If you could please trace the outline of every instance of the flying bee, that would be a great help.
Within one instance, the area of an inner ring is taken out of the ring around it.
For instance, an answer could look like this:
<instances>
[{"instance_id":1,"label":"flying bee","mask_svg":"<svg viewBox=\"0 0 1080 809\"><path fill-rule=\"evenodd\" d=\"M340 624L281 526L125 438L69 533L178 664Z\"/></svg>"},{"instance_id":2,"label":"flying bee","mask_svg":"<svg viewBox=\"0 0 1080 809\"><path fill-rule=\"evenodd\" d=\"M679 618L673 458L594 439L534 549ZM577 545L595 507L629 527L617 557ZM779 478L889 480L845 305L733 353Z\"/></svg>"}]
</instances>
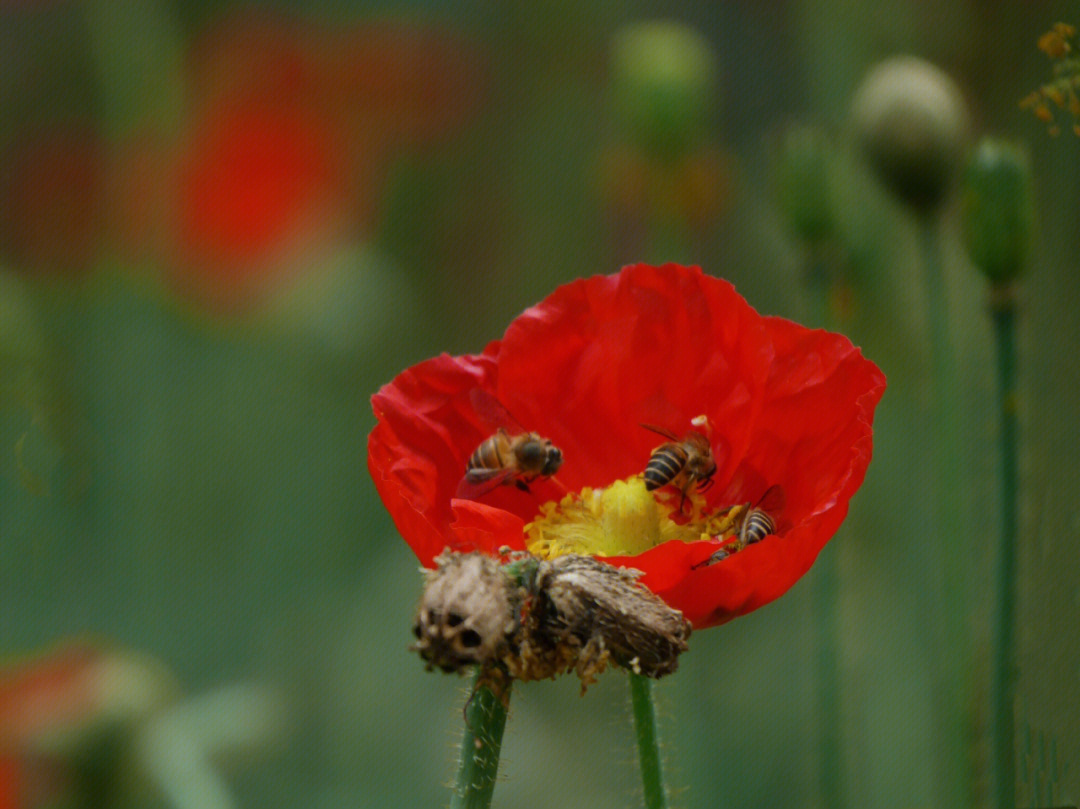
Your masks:
<instances>
[{"instance_id":1,"label":"flying bee","mask_svg":"<svg viewBox=\"0 0 1080 809\"><path fill-rule=\"evenodd\" d=\"M534 432L526 431L493 396L479 389L474 389L471 396L474 407L480 415L490 422L503 425L477 446L467 461L465 474L458 486L457 497L475 499L504 484L512 484L524 492L529 492L528 485L539 478L547 478L553 476L563 462L562 451L548 439ZM508 432L507 426L518 432Z\"/></svg>"},{"instance_id":2,"label":"flying bee","mask_svg":"<svg viewBox=\"0 0 1080 809\"><path fill-rule=\"evenodd\" d=\"M714 482L712 478L717 469L708 438L696 430L690 430L680 439L673 433L663 428L646 424L640 425L671 440L653 450L643 475L646 490L654 490L670 484L676 487L681 493L679 508L680 514L689 491L695 484L699 492L707 490Z\"/></svg>"},{"instance_id":3,"label":"flying bee","mask_svg":"<svg viewBox=\"0 0 1080 809\"><path fill-rule=\"evenodd\" d=\"M718 550L707 559L695 565L695 568L702 567L725 558L735 552L764 539L777 531L777 515L783 510L785 503L784 489L779 485L772 485L756 502L744 504L739 518L739 525L736 535L736 541Z\"/></svg>"}]
</instances>

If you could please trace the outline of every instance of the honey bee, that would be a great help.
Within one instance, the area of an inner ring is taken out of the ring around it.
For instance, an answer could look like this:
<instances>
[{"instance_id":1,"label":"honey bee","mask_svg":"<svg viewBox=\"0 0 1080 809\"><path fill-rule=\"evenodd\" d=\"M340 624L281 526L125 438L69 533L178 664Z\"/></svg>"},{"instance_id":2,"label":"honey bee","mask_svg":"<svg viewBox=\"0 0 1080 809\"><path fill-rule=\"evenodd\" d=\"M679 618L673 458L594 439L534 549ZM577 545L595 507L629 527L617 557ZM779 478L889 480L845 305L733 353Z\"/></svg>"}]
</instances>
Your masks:
<instances>
[{"instance_id":1,"label":"honey bee","mask_svg":"<svg viewBox=\"0 0 1080 809\"><path fill-rule=\"evenodd\" d=\"M519 431L512 434L503 426L477 446L467 461L465 474L458 486L457 498L475 499L504 484L512 484L524 492L529 492L528 484L538 479L553 476L563 462L562 451L549 440L534 432L525 431L495 398L476 388L472 393L473 406L488 421L513 427Z\"/></svg>"},{"instance_id":2,"label":"honey bee","mask_svg":"<svg viewBox=\"0 0 1080 809\"><path fill-rule=\"evenodd\" d=\"M681 493L679 509L681 513L690 488L696 485L698 491L705 491L714 483L713 476L717 470L708 438L696 430L690 430L680 439L670 431L656 426L642 424L641 426L670 439L668 443L663 444L653 450L643 476L647 490L654 490L670 484L676 487Z\"/></svg>"},{"instance_id":3,"label":"honey bee","mask_svg":"<svg viewBox=\"0 0 1080 809\"><path fill-rule=\"evenodd\" d=\"M779 485L773 485L755 502L744 504L734 544L722 548L694 567L702 567L725 558L735 552L764 539L777 531L777 515L783 510L785 503L784 489Z\"/></svg>"},{"instance_id":4,"label":"honey bee","mask_svg":"<svg viewBox=\"0 0 1080 809\"><path fill-rule=\"evenodd\" d=\"M759 499L756 504L748 508L743 517L739 532L739 547L742 548L762 540L767 536L776 532L776 521L775 516L784 508L785 498L783 487L773 484Z\"/></svg>"}]
</instances>

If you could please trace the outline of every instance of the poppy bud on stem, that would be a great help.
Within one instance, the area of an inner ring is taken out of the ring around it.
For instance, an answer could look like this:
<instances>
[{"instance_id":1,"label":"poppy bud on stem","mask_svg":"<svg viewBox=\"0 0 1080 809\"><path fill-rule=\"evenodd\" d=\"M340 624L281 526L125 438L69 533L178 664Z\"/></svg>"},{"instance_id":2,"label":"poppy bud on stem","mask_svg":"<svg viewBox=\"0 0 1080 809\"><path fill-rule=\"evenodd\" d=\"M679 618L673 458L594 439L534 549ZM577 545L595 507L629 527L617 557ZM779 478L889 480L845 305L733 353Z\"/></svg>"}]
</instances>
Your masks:
<instances>
[{"instance_id":1,"label":"poppy bud on stem","mask_svg":"<svg viewBox=\"0 0 1080 809\"><path fill-rule=\"evenodd\" d=\"M938 215L961 159L968 128L968 115L959 87L945 72L918 57L902 56L885 60L871 70L855 94L852 109L853 133L868 162L888 189L916 214L927 301L933 392L933 424L935 487L939 494L933 519L938 532L931 544L937 556L936 606L942 615L942 628L936 641L943 670L942 685L935 699L942 724L941 804L955 807L974 806L974 774L968 750L971 742L966 693L970 690L971 671L968 635L968 532L955 502L955 491L963 479L959 441L960 423L956 379L956 363L949 332L949 319Z\"/></svg>"},{"instance_id":2,"label":"poppy bud on stem","mask_svg":"<svg viewBox=\"0 0 1080 809\"><path fill-rule=\"evenodd\" d=\"M610 52L610 88L612 112L617 129L624 172L633 165L630 175L638 180L631 193L646 222L648 249L657 260L687 259L690 251L689 238L694 227L699 228L719 213L727 180L725 160L709 147L717 98L717 59L708 40L692 28L674 21L655 20L625 25L613 36ZM627 176L618 181L629 192Z\"/></svg>"},{"instance_id":3,"label":"poppy bud on stem","mask_svg":"<svg viewBox=\"0 0 1080 809\"><path fill-rule=\"evenodd\" d=\"M616 114L627 139L649 156L662 161L673 161L695 150L705 141L715 100L717 70L715 57L707 40L691 28L676 22L650 21L629 26L619 31L613 39L611 55L611 78Z\"/></svg>"},{"instance_id":4,"label":"poppy bud on stem","mask_svg":"<svg viewBox=\"0 0 1080 809\"><path fill-rule=\"evenodd\" d=\"M1016 667L1015 640L1018 515L1018 422L1016 408L1016 324L1017 308L1016 279L1022 274L1029 247L1034 218L1029 165L1026 153L1021 148L987 138L980 142L969 161L965 175L964 202L964 236L973 262L991 281L989 306L994 326L997 359L1001 468L1001 525L995 571L996 605L991 692L991 728L993 769L995 773L994 806L1000 809L1015 807L1015 731L1014 708Z\"/></svg>"},{"instance_id":5,"label":"poppy bud on stem","mask_svg":"<svg viewBox=\"0 0 1080 809\"><path fill-rule=\"evenodd\" d=\"M804 124L793 126L785 131L778 149L775 172L775 186L779 208L793 234L810 247L836 237L839 229L834 181L834 147L827 133L821 128Z\"/></svg>"},{"instance_id":6,"label":"poppy bud on stem","mask_svg":"<svg viewBox=\"0 0 1080 809\"><path fill-rule=\"evenodd\" d=\"M916 57L902 56L885 60L874 67L860 85L853 101L852 115L855 137L871 165L884 184L906 204L925 215L933 213L944 199L961 158L968 128L968 117L963 98L955 82L936 66Z\"/></svg>"}]
</instances>

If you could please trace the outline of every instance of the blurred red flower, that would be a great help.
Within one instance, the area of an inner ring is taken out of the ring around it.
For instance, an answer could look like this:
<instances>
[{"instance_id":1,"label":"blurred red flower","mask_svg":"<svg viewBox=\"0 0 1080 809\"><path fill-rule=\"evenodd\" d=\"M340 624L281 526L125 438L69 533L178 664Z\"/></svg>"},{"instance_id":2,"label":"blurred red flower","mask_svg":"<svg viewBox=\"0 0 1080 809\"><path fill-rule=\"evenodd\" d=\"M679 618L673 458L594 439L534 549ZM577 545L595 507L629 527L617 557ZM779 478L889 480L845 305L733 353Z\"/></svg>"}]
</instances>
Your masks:
<instances>
[{"instance_id":1,"label":"blurred red flower","mask_svg":"<svg viewBox=\"0 0 1080 809\"><path fill-rule=\"evenodd\" d=\"M229 302L249 290L255 280L285 256L291 257L333 220L344 196L344 159L338 132L314 111L300 107L290 108L256 102L240 102L206 109L194 127L180 163L177 180L177 229L185 266L194 271L187 280L195 283L205 296Z\"/></svg>"},{"instance_id":2,"label":"blurred red flower","mask_svg":"<svg viewBox=\"0 0 1080 809\"><path fill-rule=\"evenodd\" d=\"M364 232L372 226L385 174L398 147L429 141L460 124L476 108L477 64L469 45L438 27L386 21L341 29L320 26L304 18L247 10L216 23L193 43L190 54L192 114L173 161L173 248L178 254L174 276L175 285L205 303L228 310L248 302L289 274L314 265L310 253L354 230Z\"/></svg>"},{"instance_id":3,"label":"blurred red flower","mask_svg":"<svg viewBox=\"0 0 1080 809\"><path fill-rule=\"evenodd\" d=\"M807 570L846 515L850 499L861 483L871 456L873 412L885 388L884 374L844 337L756 313L731 285L693 267L636 265L611 276L598 276L565 285L515 319L502 337L477 355L435 357L404 371L372 398L378 423L369 438L369 471L399 531L426 567L446 547L496 554L501 546L525 550L527 525L550 514L565 490L608 487L642 473L658 438L639 425L656 424L681 434L701 415L713 426L712 445L718 467L712 487L700 497L702 515L720 514L726 506L753 501L775 483L787 493L778 533L713 564L701 565L719 549L717 537L666 540L633 555L607 555L604 561L643 570L643 582L700 628L718 624L763 605L785 593ZM454 496L471 452L494 431L475 408L475 388L494 396L524 428L551 439L566 458L557 479L534 481L528 494L504 485L474 501Z\"/></svg>"}]
</instances>

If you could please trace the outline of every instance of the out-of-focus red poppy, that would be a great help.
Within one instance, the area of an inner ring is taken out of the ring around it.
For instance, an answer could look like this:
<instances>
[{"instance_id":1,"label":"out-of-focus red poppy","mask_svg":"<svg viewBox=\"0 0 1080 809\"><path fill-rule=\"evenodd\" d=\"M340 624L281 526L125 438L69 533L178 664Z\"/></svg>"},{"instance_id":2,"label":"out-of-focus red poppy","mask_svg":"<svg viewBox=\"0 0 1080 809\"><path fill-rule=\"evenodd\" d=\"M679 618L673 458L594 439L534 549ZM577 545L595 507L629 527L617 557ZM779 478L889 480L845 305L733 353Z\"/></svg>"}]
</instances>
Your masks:
<instances>
[{"instance_id":1,"label":"out-of-focus red poppy","mask_svg":"<svg viewBox=\"0 0 1080 809\"><path fill-rule=\"evenodd\" d=\"M101 140L91 127L83 125L58 125L46 129L27 132L13 143L4 156L0 170L0 247L17 266L61 274L75 274L85 271L95 256L100 230L105 172L105 151Z\"/></svg>"},{"instance_id":2,"label":"out-of-focus red poppy","mask_svg":"<svg viewBox=\"0 0 1080 809\"><path fill-rule=\"evenodd\" d=\"M18 761L15 756L0 749L0 809L19 809L21 797L22 787Z\"/></svg>"},{"instance_id":3,"label":"out-of-focus red poppy","mask_svg":"<svg viewBox=\"0 0 1080 809\"><path fill-rule=\"evenodd\" d=\"M850 499L862 481L871 456L873 413L886 385L883 374L845 337L756 313L731 285L693 267L636 265L611 276L598 276L565 285L513 321L503 337L477 355L436 357L406 370L372 397L378 422L369 439L369 470L399 531L425 566L445 547L496 554L501 546L557 554L556 546L535 543L538 527L569 537L560 549L603 556L607 562L643 570L643 582L700 628L718 624L779 598L804 574L846 515ZM529 493L504 485L473 500L455 497L470 454L496 428L478 411L476 389L493 396L522 427L552 440L566 459L555 478L532 482ZM608 504L606 513L588 515L582 504L601 504L617 491L645 491L639 477L660 439L640 425L655 424L681 435L695 422L712 426L711 444L718 467L711 489L694 493L690 520L682 519L682 503L661 491ZM722 538L708 532L729 506L755 501L772 485L783 486L787 502L778 516L779 532L708 565Z\"/></svg>"},{"instance_id":4,"label":"out-of-focus red poppy","mask_svg":"<svg viewBox=\"0 0 1080 809\"><path fill-rule=\"evenodd\" d=\"M121 724L148 714L172 698L175 685L170 674L151 658L126 651L80 641L70 641L40 654L20 660L0 669L0 748L41 753L63 752L77 746L96 729L110 723Z\"/></svg>"},{"instance_id":5,"label":"out-of-focus red poppy","mask_svg":"<svg viewBox=\"0 0 1080 809\"><path fill-rule=\"evenodd\" d=\"M175 160L173 213L176 286L220 310L240 307L298 268L312 266L311 254L326 244L371 228L383 182L394 149L428 140L453 128L473 111L475 94L469 47L439 29L396 22L366 23L342 30L319 26L305 19L248 10L218 23L193 43L190 56L192 115Z\"/></svg>"},{"instance_id":6,"label":"out-of-focus red poppy","mask_svg":"<svg viewBox=\"0 0 1080 809\"><path fill-rule=\"evenodd\" d=\"M78 779L74 771L89 749L101 744L110 732L139 722L172 698L174 687L171 677L154 661L140 655L82 641L68 641L43 653L0 666L0 807L72 805Z\"/></svg>"},{"instance_id":7,"label":"out-of-focus red poppy","mask_svg":"<svg viewBox=\"0 0 1080 809\"><path fill-rule=\"evenodd\" d=\"M228 304L258 291L255 287L283 261L295 258L340 218L346 176L340 135L329 122L310 109L250 102L206 110L195 125L178 168L176 221L183 269L180 286L194 286L200 297Z\"/></svg>"}]
</instances>

